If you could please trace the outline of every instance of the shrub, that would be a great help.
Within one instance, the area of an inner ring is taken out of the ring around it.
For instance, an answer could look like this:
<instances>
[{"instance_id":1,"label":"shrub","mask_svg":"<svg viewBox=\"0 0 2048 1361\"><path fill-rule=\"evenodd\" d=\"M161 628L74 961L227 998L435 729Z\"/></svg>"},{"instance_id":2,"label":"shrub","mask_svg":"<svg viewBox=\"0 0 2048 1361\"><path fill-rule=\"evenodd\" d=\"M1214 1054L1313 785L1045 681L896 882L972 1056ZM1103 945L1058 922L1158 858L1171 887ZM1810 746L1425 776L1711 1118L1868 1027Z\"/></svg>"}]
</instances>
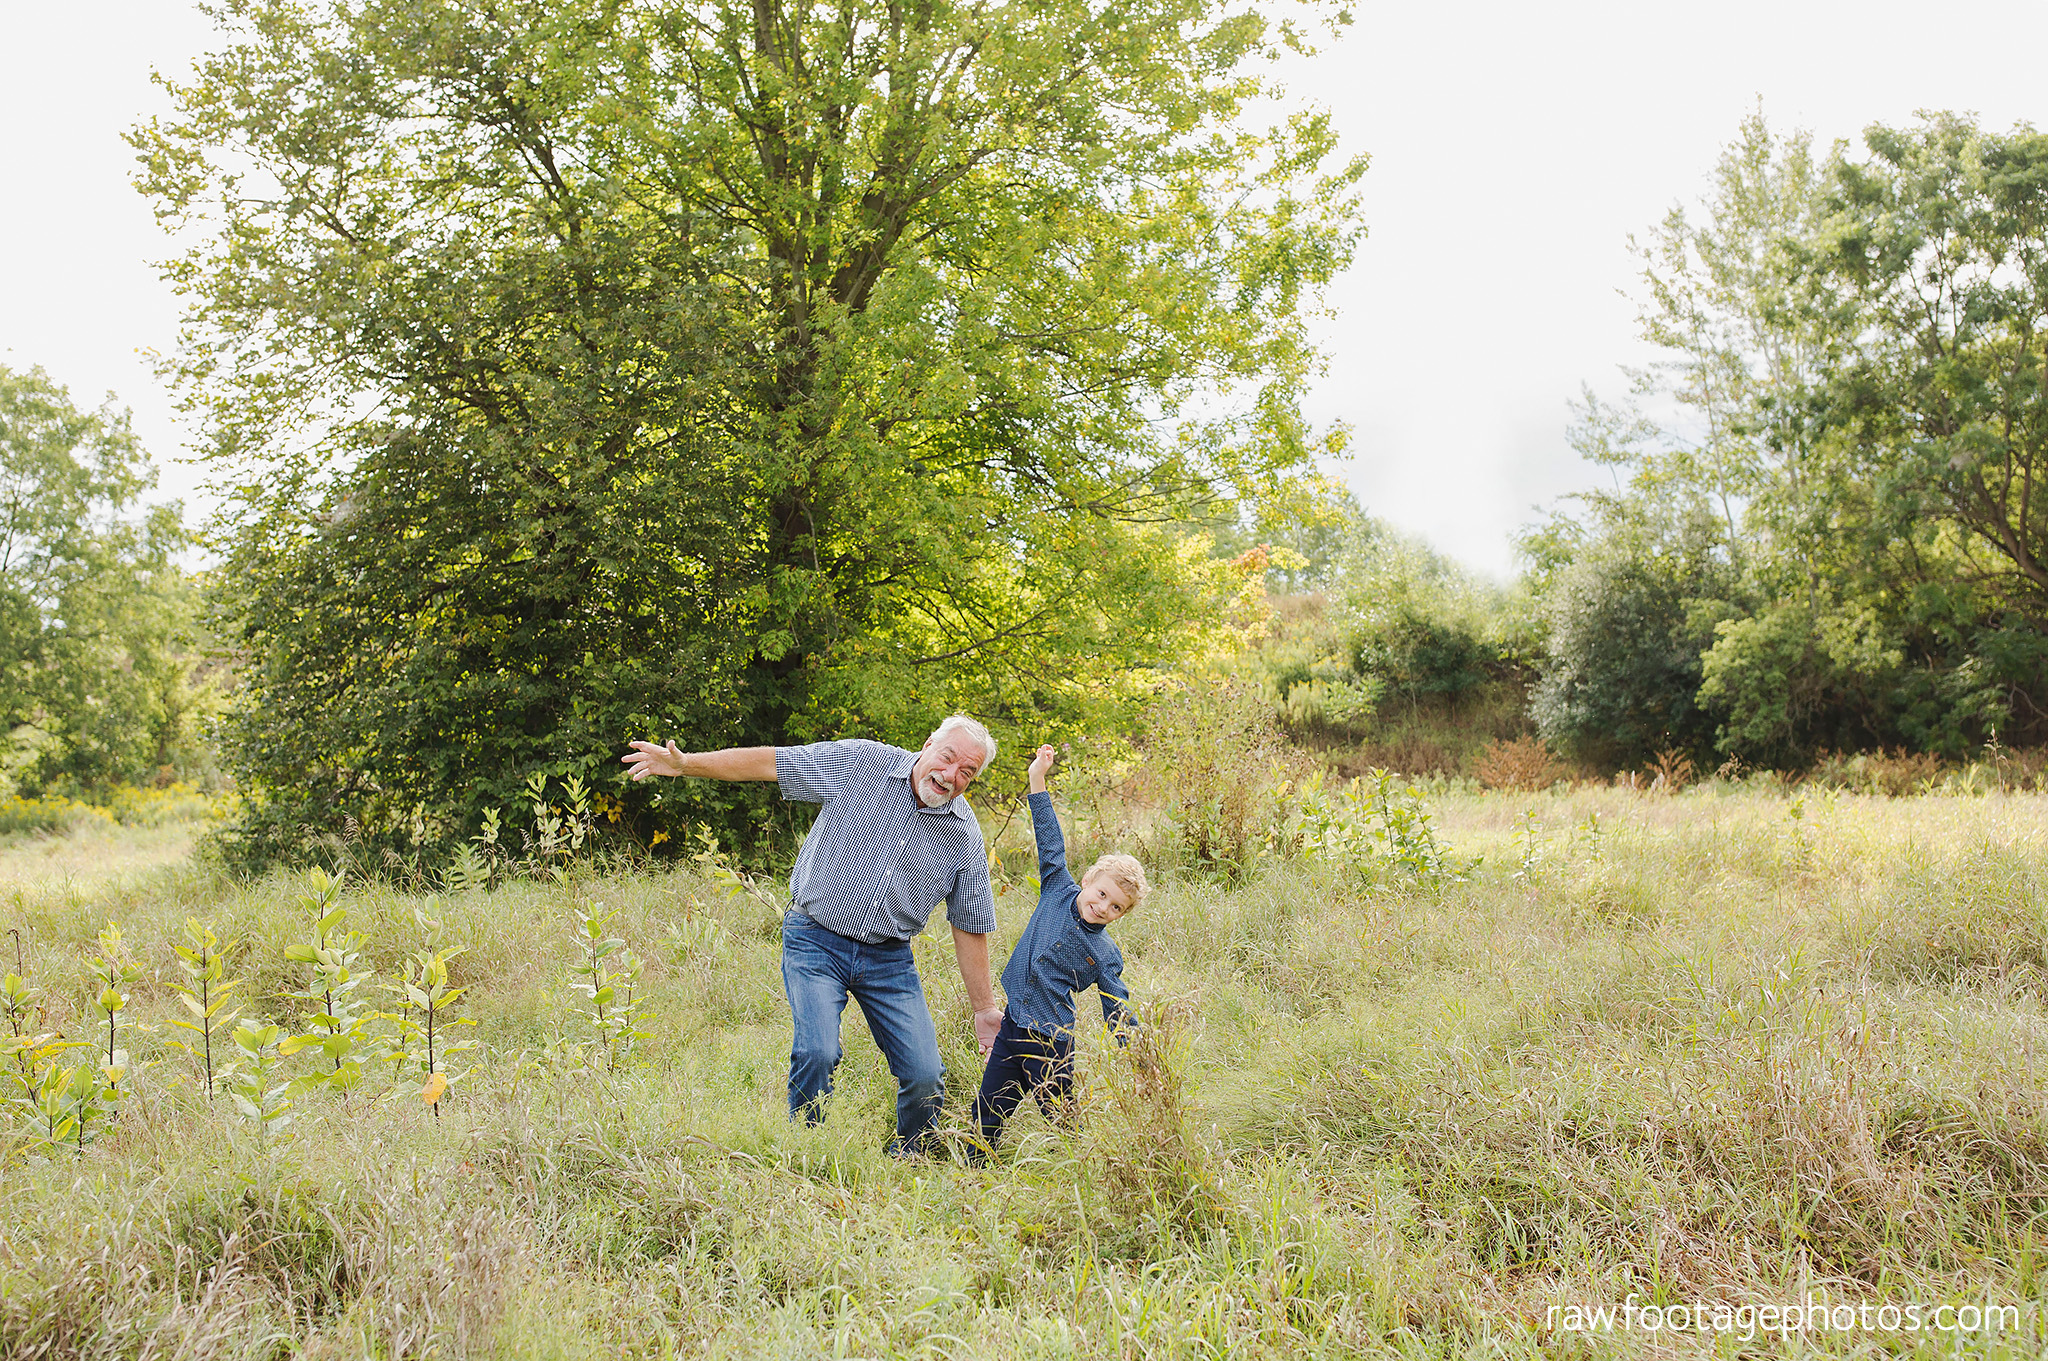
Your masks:
<instances>
[{"instance_id":1,"label":"shrub","mask_svg":"<svg viewBox=\"0 0 2048 1361\"><path fill-rule=\"evenodd\" d=\"M1616 551L1582 559L1563 571L1549 596L1549 657L1531 699L1531 713L1543 738L1564 753L1603 769L1632 766L1664 746L1705 750L1713 735L1712 722L1695 700L1702 678L1701 655L1711 638L1699 597L1709 592L1711 581L1676 558Z\"/></svg>"},{"instance_id":2,"label":"shrub","mask_svg":"<svg viewBox=\"0 0 2048 1361\"><path fill-rule=\"evenodd\" d=\"M1267 701L1254 684L1231 678L1218 683L1182 685L1162 696L1146 714L1148 773L1161 798L1186 864L1234 879L1245 873L1273 818L1275 791L1285 764L1285 748Z\"/></svg>"},{"instance_id":3,"label":"shrub","mask_svg":"<svg viewBox=\"0 0 2048 1361\"><path fill-rule=\"evenodd\" d=\"M1534 792L1547 789L1565 777L1565 770L1542 740L1531 735L1508 740L1496 740L1488 744L1479 757L1475 773L1482 787L1488 789Z\"/></svg>"},{"instance_id":4,"label":"shrub","mask_svg":"<svg viewBox=\"0 0 2048 1361\"><path fill-rule=\"evenodd\" d=\"M1825 751L1812 770L1811 777L1815 782L1849 792L1901 797L1919 792L1942 775L1943 763L1938 755L1926 752L1909 753L1902 748L1890 754L1880 751L1846 756Z\"/></svg>"}]
</instances>

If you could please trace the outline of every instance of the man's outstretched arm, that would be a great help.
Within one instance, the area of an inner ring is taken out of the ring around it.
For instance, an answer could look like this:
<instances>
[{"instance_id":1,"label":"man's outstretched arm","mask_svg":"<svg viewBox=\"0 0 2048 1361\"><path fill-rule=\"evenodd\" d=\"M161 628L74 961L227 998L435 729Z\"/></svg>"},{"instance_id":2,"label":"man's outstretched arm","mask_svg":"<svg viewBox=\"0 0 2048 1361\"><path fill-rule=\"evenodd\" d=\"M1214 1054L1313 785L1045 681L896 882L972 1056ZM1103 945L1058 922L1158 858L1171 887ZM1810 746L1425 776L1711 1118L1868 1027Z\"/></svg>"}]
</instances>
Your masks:
<instances>
[{"instance_id":1,"label":"man's outstretched arm","mask_svg":"<svg viewBox=\"0 0 2048 1361\"><path fill-rule=\"evenodd\" d=\"M633 740L630 753L622 758L633 780L642 781L655 776L677 777L682 776L730 781L773 781L777 780L775 748L771 746L735 748L703 753L682 753L672 740L665 745Z\"/></svg>"}]
</instances>

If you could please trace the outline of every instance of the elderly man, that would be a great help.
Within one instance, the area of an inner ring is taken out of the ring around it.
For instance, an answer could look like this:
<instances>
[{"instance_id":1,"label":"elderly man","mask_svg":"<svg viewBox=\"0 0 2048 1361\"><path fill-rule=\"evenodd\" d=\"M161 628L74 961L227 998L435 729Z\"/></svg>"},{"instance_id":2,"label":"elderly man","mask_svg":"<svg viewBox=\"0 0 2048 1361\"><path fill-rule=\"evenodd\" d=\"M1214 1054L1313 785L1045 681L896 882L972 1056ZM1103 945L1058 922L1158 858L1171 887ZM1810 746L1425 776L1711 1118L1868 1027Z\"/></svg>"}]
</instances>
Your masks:
<instances>
[{"instance_id":1,"label":"elderly man","mask_svg":"<svg viewBox=\"0 0 2048 1361\"><path fill-rule=\"evenodd\" d=\"M897 1132L888 1150L899 1157L924 1151L937 1122L945 1077L933 1022L909 944L941 900L948 902L956 959L974 1015L975 1035L985 1055L993 1044L1004 1014L993 998L987 942L996 925L983 836L962 792L995 756L995 742L982 724L958 713L945 720L916 752L862 739L693 753L637 740L624 760L635 781L657 775L778 782L786 799L821 803L822 809L796 860L783 930L782 971L795 1026L788 1090L791 1118L816 1123L842 1054L839 1025L849 995L857 1001L897 1083Z\"/></svg>"}]
</instances>

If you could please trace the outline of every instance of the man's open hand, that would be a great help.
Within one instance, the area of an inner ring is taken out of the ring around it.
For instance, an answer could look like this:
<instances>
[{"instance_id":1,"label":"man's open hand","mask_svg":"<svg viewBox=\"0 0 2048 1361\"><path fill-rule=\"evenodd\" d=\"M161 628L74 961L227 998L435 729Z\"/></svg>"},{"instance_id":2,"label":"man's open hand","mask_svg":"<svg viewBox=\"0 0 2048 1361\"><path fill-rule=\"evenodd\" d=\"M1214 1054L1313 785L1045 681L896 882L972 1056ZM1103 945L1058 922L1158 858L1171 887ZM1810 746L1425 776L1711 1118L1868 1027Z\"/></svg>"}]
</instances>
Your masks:
<instances>
[{"instance_id":1,"label":"man's open hand","mask_svg":"<svg viewBox=\"0 0 2048 1361\"><path fill-rule=\"evenodd\" d=\"M621 758L626 765L633 781L643 781L654 776L676 777L682 775L682 754L671 739L665 746L637 740L630 743L631 753Z\"/></svg>"}]
</instances>

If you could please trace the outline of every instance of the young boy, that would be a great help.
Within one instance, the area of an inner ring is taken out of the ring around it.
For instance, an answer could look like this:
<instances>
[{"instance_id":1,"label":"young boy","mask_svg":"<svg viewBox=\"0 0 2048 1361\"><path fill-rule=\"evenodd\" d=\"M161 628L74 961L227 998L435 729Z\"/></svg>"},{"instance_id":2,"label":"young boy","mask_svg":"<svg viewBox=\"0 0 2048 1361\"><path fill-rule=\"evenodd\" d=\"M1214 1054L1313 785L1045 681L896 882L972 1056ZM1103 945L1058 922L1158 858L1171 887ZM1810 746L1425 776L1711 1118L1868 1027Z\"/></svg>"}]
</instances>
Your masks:
<instances>
[{"instance_id":1,"label":"young boy","mask_svg":"<svg viewBox=\"0 0 2048 1361\"><path fill-rule=\"evenodd\" d=\"M1029 799L1038 851L1041 897L1001 976L1007 1004L975 1105L982 1153L993 1150L1006 1120L1030 1091L1050 1119L1061 1120L1073 1079L1074 993L1095 985L1100 992L1105 1021L1115 1029L1122 1025L1129 994L1122 980L1122 955L1104 928L1137 908L1149 889L1138 860L1119 854L1102 856L1077 884L1067 869L1063 835L1044 780L1056 756L1052 746L1040 746L1029 767Z\"/></svg>"}]
</instances>

